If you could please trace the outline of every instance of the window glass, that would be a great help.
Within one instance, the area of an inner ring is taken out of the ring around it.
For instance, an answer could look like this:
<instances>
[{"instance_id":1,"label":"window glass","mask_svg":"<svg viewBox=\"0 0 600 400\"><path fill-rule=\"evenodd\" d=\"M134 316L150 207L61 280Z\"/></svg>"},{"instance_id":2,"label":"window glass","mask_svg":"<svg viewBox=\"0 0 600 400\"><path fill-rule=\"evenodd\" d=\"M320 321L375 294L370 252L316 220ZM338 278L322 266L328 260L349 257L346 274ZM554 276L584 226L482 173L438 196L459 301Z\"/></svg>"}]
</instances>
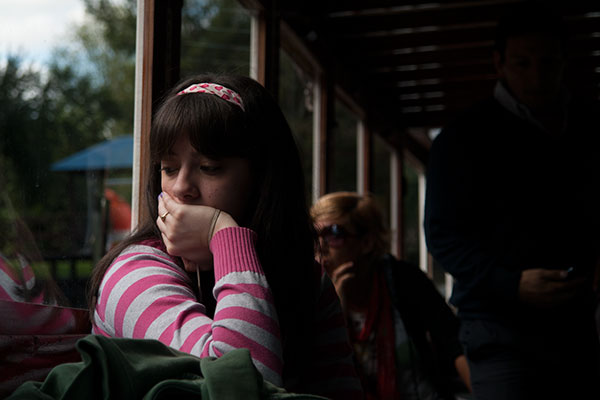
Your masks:
<instances>
[{"instance_id":1,"label":"window glass","mask_svg":"<svg viewBox=\"0 0 600 400\"><path fill-rule=\"evenodd\" d=\"M303 166L307 198L307 202L311 203L313 158L312 160L313 140L313 82L310 78L290 57L286 52L280 51L279 104L290 126L298 145Z\"/></svg>"},{"instance_id":2,"label":"window glass","mask_svg":"<svg viewBox=\"0 0 600 400\"><path fill-rule=\"evenodd\" d=\"M3 10L0 26L9 26L8 34L0 35L0 185L0 253L1 299L8 300L61 304L85 308L84 290L92 267L105 251L129 230L130 216L133 104L135 59L136 0L109 1L90 0L81 1L41 2L36 8L27 2L14 2L12 8Z\"/></svg>"},{"instance_id":3,"label":"window glass","mask_svg":"<svg viewBox=\"0 0 600 400\"><path fill-rule=\"evenodd\" d=\"M248 76L250 72L250 37L251 18L247 10L236 0L185 0L182 12L180 75L184 77L194 74L205 72L223 72L234 73Z\"/></svg>"},{"instance_id":4,"label":"window glass","mask_svg":"<svg viewBox=\"0 0 600 400\"><path fill-rule=\"evenodd\" d=\"M389 145L380 137L377 135L373 135L372 150L372 192L382 210L383 217L387 227L390 228L390 190L391 178L390 174L391 162L391 153Z\"/></svg>"},{"instance_id":5,"label":"window glass","mask_svg":"<svg viewBox=\"0 0 600 400\"><path fill-rule=\"evenodd\" d=\"M444 298L448 298L451 293L446 293L446 273L442 266L431 257L430 256L432 265L432 279L436 288Z\"/></svg>"},{"instance_id":6,"label":"window glass","mask_svg":"<svg viewBox=\"0 0 600 400\"><path fill-rule=\"evenodd\" d=\"M331 180L329 183L329 191L357 191L357 130L358 118L340 101L336 99L335 106L335 117L332 142L333 147L331 154Z\"/></svg>"},{"instance_id":7,"label":"window glass","mask_svg":"<svg viewBox=\"0 0 600 400\"><path fill-rule=\"evenodd\" d=\"M404 159L403 170L403 192L404 240L404 259L410 263L415 265L419 265L419 234L420 230L419 211L419 192L418 171L408 162Z\"/></svg>"}]
</instances>

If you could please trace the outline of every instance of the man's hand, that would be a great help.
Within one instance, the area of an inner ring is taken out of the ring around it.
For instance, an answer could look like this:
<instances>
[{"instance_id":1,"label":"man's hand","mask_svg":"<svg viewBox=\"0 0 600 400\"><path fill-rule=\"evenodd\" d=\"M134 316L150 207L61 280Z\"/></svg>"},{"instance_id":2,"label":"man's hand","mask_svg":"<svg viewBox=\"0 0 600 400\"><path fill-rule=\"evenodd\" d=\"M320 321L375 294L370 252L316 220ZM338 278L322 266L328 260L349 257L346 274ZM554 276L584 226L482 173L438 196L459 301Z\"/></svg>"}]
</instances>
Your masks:
<instances>
[{"instance_id":1,"label":"man's hand","mask_svg":"<svg viewBox=\"0 0 600 400\"><path fill-rule=\"evenodd\" d=\"M519 284L519 298L524 303L539 308L551 308L566 303L577 295L582 286L586 283L584 278L579 278L567 279L567 272L563 270L532 269L522 271L521 278Z\"/></svg>"}]
</instances>

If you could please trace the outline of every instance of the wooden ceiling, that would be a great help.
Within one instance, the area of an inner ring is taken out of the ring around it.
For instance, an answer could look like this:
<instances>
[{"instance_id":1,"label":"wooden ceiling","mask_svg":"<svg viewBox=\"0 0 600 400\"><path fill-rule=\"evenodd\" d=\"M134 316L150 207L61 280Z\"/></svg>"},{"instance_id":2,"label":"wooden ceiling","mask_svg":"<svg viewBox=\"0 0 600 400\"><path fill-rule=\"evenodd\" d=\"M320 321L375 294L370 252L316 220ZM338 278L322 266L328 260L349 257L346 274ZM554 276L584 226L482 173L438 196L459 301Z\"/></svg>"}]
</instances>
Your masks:
<instances>
[{"instance_id":1,"label":"wooden ceiling","mask_svg":"<svg viewBox=\"0 0 600 400\"><path fill-rule=\"evenodd\" d=\"M327 67L338 84L365 110L370 123L382 131L403 131L412 127L439 127L448 122L457 112L491 93L496 77L492 62L492 48L496 20L513 4L521 0L414 0L410 1L390 0L309 0L289 1L281 0L278 5L281 17ZM571 59L567 77L574 91L598 100L600 93L600 1L565 0L543 2L553 5L564 17L571 39L569 51Z\"/></svg>"}]
</instances>

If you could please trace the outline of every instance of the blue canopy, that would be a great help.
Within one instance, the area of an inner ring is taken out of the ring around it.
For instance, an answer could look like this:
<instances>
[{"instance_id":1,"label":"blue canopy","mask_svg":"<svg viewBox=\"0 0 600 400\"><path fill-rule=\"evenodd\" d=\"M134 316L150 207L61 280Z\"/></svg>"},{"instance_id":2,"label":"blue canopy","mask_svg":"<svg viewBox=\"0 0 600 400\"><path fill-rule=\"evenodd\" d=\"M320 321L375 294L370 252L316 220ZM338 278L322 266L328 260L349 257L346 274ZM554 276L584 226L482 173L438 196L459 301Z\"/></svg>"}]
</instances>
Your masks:
<instances>
[{"instance_id":1,"label":"blue canopy","mask_svg":"<svg viewBox=\"0 0 600 400\"><path fill-rule=\"evenodd\" d=\"M80 151L52 164L51 169L55 171L80 171L131 168L133 161L133 135L122 136L102 142Z\"/></svg>"}]
</instances>

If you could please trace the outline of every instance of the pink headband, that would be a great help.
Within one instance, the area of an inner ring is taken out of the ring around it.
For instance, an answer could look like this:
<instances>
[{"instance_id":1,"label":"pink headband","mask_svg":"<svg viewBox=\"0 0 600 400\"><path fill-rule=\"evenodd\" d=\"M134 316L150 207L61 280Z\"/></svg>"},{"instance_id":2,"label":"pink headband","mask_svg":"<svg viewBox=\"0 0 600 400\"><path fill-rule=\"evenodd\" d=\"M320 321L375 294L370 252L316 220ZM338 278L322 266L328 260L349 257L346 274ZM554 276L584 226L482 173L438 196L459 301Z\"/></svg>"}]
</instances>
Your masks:
<instances>
[{"instance_id":1,"label":"pink headband","mask_svg":"<svg viewBox=\"0 0 600 400\"><path fill-rule=\"evenodd\" d=\"M215 95L223 99L240 107L244 111L244 107L243 102L239 94L230 89L218 84L212 83L197 83L199 84L194 84L181 91L176 94L179 95L193 93L207 93Z\"/></svg>"}]
</instances>

